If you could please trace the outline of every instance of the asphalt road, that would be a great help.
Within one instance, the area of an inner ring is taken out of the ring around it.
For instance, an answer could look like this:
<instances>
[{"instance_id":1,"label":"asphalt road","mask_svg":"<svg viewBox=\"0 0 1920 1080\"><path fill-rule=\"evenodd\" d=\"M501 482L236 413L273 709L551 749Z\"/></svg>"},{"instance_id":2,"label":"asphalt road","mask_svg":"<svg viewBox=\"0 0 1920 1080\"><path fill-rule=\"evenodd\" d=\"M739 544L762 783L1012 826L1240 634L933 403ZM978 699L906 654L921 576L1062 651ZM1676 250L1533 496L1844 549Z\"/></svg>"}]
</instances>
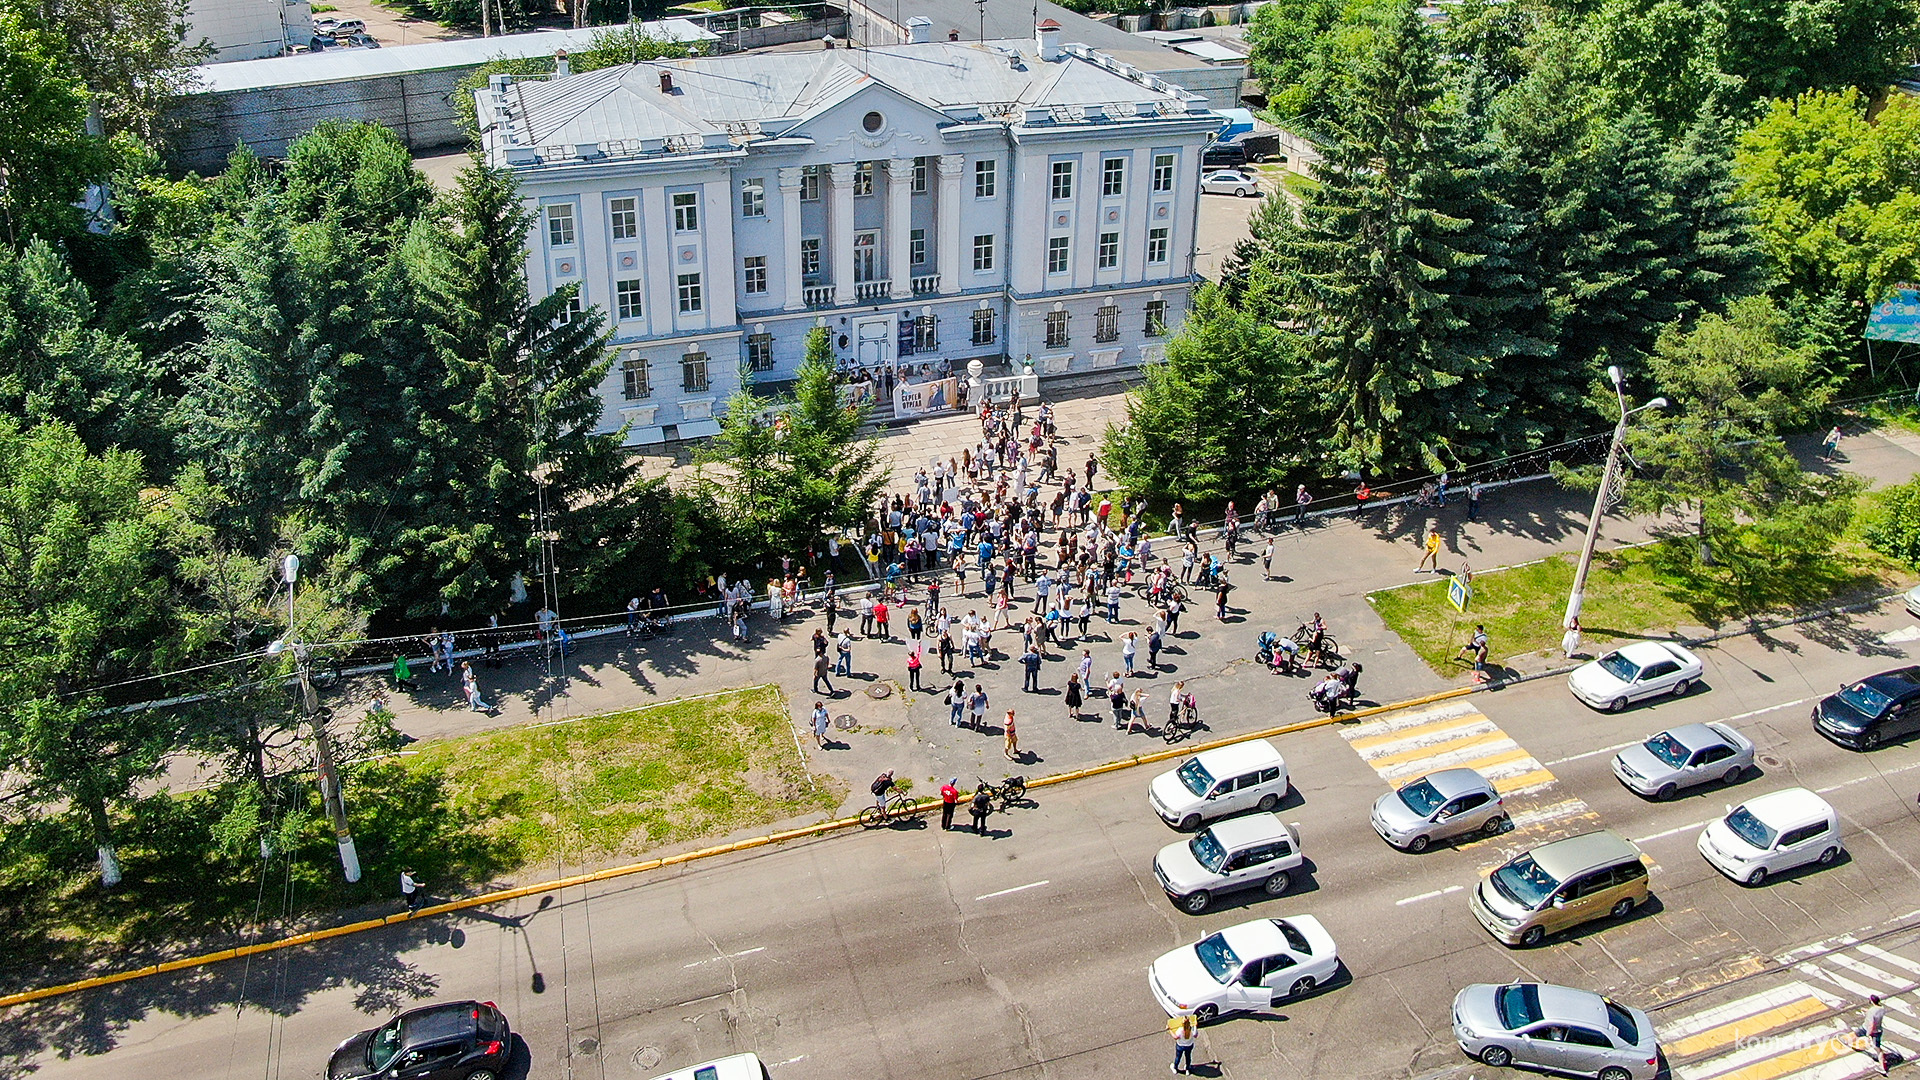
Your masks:
<instances>
[{"instance_id":1,"label":"asphalt road","mask_svg":"<svg viewBox=\"0 0 1920 1080\"><path fill-rule=\"evenodd\" d=\"M1920 907L1919 744L1859 755L1825 743L1806 722L1811 700L1841 681L1912 657L1920 630L1897 604L1875 614L1730 641L1704 651L1706 684L1687 698L1602 716L1575 703L1557 678L1466 698L1466 707L1298 733L1281 741L1297 787L1281 814L1299 825L1312 872L1284 898L1251 897L1193 918L1170 906L1150 873L1154 851L1178 838L1145 808L1146 768L1036 791L1034 806L994 817L991 838L940 831L934 823L824 838L526 902L478 917L428 920L318 948L85 994L7 1018L16 1071L44 1077L235 1078L317 1077L334 1042L414 1000L471 996L498 1001L526 1041L517 1076L641 1078L742 1049L758 1051L778 1079L845 1078L1115 1077L1157 1075L1170 1056L1163 1016L1145 987L1144 968L1157 954L1249 917L1314 913L1338 941L1346 972L1335 984L1266 1016L1227 1019L1204 1028L1197 1057L1232 1077L1391 1077L1495 1074L1464 1059L1448 1039L1447 1010L1454 990L1469 982L1535 977L1600 990L1645 1007L1779 966L1767 958L1858 928L1883 925ZM1602 826L1639 840L1652 860L1655 902L1620 924L1599 923L1525 952L1494 944L1466 912L1465 893L1484 869L1543 839ZM1518 826L1510 834L1412 856L1385 847L1365 821L1387 769L1414 767L1465 739L1552 774L1513 801ZM1732 801L1793 784L1824 790L1842 815L1848 858L1750 890L1721 878L1691 848L1700 825ZM1609 774L1609 749L1675 723L1728 718L1760 744L1763 774L1661 805L1625 792ZM1247 666L1224 675L1216 700L1231 695L1255 721L1259 702L1301 688ZM1468 723L1478 734L1423 743L1422 729Z\"/></svg>"}]
</instances>

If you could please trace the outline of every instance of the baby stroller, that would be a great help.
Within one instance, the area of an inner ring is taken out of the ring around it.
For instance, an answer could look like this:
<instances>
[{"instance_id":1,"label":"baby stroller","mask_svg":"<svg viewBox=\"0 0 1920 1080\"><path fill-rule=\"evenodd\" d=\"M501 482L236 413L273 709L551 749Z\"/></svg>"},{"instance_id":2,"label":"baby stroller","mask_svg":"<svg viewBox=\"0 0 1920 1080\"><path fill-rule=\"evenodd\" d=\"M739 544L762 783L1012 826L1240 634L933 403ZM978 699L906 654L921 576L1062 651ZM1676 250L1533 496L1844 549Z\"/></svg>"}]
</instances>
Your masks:
<instances>
[{"instance_id":1,"label":"baby stroller","mask_svg":"<svg viewBox=\"0 0 1920 1080\"><path fill-rule=\"evenodd\" d=\"M1299 658L1299 646L1292 640L1270 631L1260 633L1256 655L1256 660L1278 674L1302 670Z\"/></svg>"}]
</instances>

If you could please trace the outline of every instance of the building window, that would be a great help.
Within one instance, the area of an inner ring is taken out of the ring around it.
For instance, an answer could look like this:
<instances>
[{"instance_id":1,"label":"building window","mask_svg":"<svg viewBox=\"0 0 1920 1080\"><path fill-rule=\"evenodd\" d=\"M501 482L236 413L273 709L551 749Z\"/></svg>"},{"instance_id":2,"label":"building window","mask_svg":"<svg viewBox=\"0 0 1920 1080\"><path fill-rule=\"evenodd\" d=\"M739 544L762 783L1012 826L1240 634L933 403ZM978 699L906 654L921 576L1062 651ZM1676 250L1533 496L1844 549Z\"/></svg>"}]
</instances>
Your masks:
<instances>
[{"instance_id":1,"label":"building window","mask_svg":"<svg viewBox=\"0 0 1920 1080\"><path fill-rule=\"evenodd\" d=\"M1097 252L1097 265L1099 269L1112 269L1118 266L1119 258L1119 232L1101 232L1099 236Z\"/></svg>"},{"instance_id":2,"label":"building window","mask_svg":"<svg viewBox=\"0 0 1920 1080\"><path fill-rule=\"evenodd\" d=\"M641 279L624 279L616 281L616 304L618 319L623 320L641 319L643 312L643 284Z\"/></svg>"},{"instance_id":3,"label":"building window","mask_svg":"<svg viewBox=\"0 0 1920 1080\"><path fill-rule=\"evenodd\" d=\"M742 217L753 218L765 216L765 185L764 178L752 178L741 181L740 212Z\"/></svg>"},{"instance_id":4,"label":"building window","mask_svg":"<svg viewBox=\"0 0 1920 1080\"><path fill-rule=\"evenodd\" d=\"M692 192L674 193L671 198L674 218L674 227L677 232L697 232L699 227L699 219L697 202L699 194Z\"/></svg>"},{"instance_id":5,"label":"building window","mask_svg":"<svg viewBox=\"0 0 1920 1080\"><path fill-rule=\"evenodd\" d=\"M1166 316L1167 302L1163 300L1150 300L1146 305L1145 312L1146 316L1144 331L1147 337L1162 336L1166 334Z\"/></svg>"},{"instance_id":6,"label":"building window","mask_svg":"<svg viewBox=\"0 0 1920 1080\"><path fill-rule=\"evenodd\" d=\"M818 201L820 197L821 165L810 165L802 167L800 195L802 201Z\"/></svg>"},{"instance_id":7,"label":"building window","mask_svg":"<svg viewBox=\"0 0 1920 1080\"><path fill-rule=\"evenodd\" d=\"M871 196L874 192L875 163L871 161L863 161L855 164L853 180L853 195L858 196Z\"/></svg>"},{"instance_id":8,"label":"building window","mask_svg":"<svg viewBox=\"0 0 1920 1080\"><path fill-rule=\"evenodd\" d=\"M1168 260L1168 244L1169 230L1163 227L1149 229L1147 245L1146 262L1150 264L1165 264Z\"/></svg>"},{"instance_id":9,"label":"building window","mask_svg":"<svg viewBox=\"0 0 1920 1080\"><path fill-rule=\"evenodd\" d=\"M1068 313L1061 311L1053 311L1046 314L1045 329L1045 343L1048 348L1065 348L1069 346L1068 321Z\"/></svg>"},{"instance_id":10,"label":"building window","mask_svg":"<svg viewBox=\"0 0 1920 1080\"><path fill-rule=\"evenodd\" d=\"M565 308L560 319L567 324L572 324L581 320L585 314L583 300L577 291L572 295L568 297Z\"/></svg>"},{"instance_id":11,"label":"building window","mask_svg":"<svg viewBox=\"0 0 1920 1080\"><path fill-rule=\"evenodd\" d=\"M974 236L972 245L973 251L973 267L976 272L986 272L994 269L994 236L990 234L981 234Z\"/></svg>"},{"instance_id":12,"label":"building window","mask_svg":"<svg viewBox=\"0 0 1920 1080\"><path fill-rule=\"evenodd\" d=\"M1116 341L1119 337L1119 324L1120 310L1117 304L1110 299L1096 310L1095 341L1102 343Z\"/></svg>"},{"instance_id":13,"label":"building window","mask_svg":"<svg viewBox=\"0 0 1920 1080\"><path fill-rule=\"evenodd\" d=\"M1175 174L1175 155L1169 153L1165 154L1156 154L1153 159L1152 176L1152 191L1157 192L1169 192L1173 190Z\"/></svg>"},{"instance_id":14,"label":"building window","mask_svg":"<svg viewBox=\"0 0 1920 1080\"><path fill-rule=\"evenodd\" d=\"M629 240L637 238L637 200L631 197L609 199L609 213L612 236L613 240Z\"/></svg>"},{"instance_id":15,"label":"building window","mask_svg":"<svg viewBox=\"0 0 1920 1080\"><path fill-rule=\"evenodd\" d=\"M913 158L913 163L910 192L914 194L925 194L928 190L929 168L929 158L922 156Z\"/></svg>"},{"instance_id":16,"label":"building window","mask_svg":"<svg viewBox=\"0 0 1920 1080\"><path fill-rule=\"evenodd\" d=\"M743 259L744 275L744 293L749 294L763 294L767 292L767 258L763 256L750 256Z\"/></svg>"},{"instance_id":17,"label":"building window","mask_svg":"<svg viewBox=\"0 0 1920 1080\"><path fill-rule=\"evenodd\" d=\"M768 333L749 334L746 339L749 370L755 372L771 370L773 366L772 335Z\"/></svg>"},{"instance_id":18,"label":"building window","mask_svg":"<svg viewBox=\"0 0 1920 1080\"><path fill-rule=\"evenodd\" d=\"M996 161L992 159L982 159L975 162L974 170L975 176L975 193L977 199L993 198L996 193Z\"/></svg>"},{"instance_id":19,"label":"building window","mask_svg":"<svg viewBox=\"0 0 1920 1080\"><path fill-rule=\"evenodd\" d=\"M876 234L871 231L855 233L853 245L853 278L856 284L876 280Z\"/></svg>"},{"instance_id":20,"label":"building window","mask_svg":"<svg viewBox=\"0 0 1920 1080\"><path fill-rule=\"evenodd\" d=\"M573 204L554 204L546 208L550 246L569 246L575 243L575 220Z\"/></svg>"},{"instance_id":21,"label":"building window","mask_svg":"<svg viewBox=\"0 0 1920 1080\"><path fill-rule=\"evenodd\" d=\"M994 344L996 334L994 310L988 308L978 308L972 314L972 344L978 346Z\"/></svg>"},{"instance_id":22,"label":"building window","mask_svg":"<svg viewBox=\"0 0 1920 1080\"><path fill-rule=\"evenodd\" d=\"M636 351L629 351L621 363L624 398L630 400L644 399L650 397L649 361Z\"/></svg>"},{"instance_id":23,"label":"building window","mask_svg":"<svg viewBox=\"0 0 1920 1080\"><path fill-rule=\"evenodd\" d=\"M1058 274L1067 272L1069 268L1070 237L1051 237L1047 243L1047 274Z\"/></svg>"},{"instance_id":24,"label":"building window","mask_svg":"<svg viewBox=\"0 0 1920 1080\"><path fill-rule=\"evenodd\" d=\"M1124 195L1125 172L1126 160L1122 158L1105 158L1102 164L1102 197L1118 197Z\"/></svg>"},{"instance_id":25,"label":"building window","mask_svg":"<svg viewBox=\"0 0 1920 1080\"><path fill-rule=\"evenodd\" d=\"M910 253L910 263L915 266L924 265L927 260L927 249L924 229L911 229L909 243Z\"/></svg>"},{"instance_id":26,"label":"building window","mask_svg":"<svg viewBox=\"0 0 1920 1080\"><path fill-rule=\"evenodd\" d=\"M802 238L801 245L801 272L803 277L817 277L821 270L821 237Z\"/></svg>"},{"instance_id":27,"label":"building window","mask_svg":"<svg viewBox=\"0 0 1920 1080\"><path fill-rule=\"evenodd\" d=\"M678 311L683 314L697 313L703 310L703 299L700 273L678 275L677 282Z\"/></svg>"},{"instance_id":28,"label":"building window","mask_svg":"<svg viewBox=\"0 0 1920 1080\"><path fill-rule=\"evenodd\" d=\"M1056 200L1067 200L1073 198L1074 162L1070 161L1056 161L1051 164L1051 199Z\"/></svg>"},{"instance_id":29,"label":"building window","mask_svg":"<svg viewBox=\"0 0 1920 1080\"><path fill-rule=\"evenodd\" d=\"M684 354L681 362L683 377L683 391L704 392L709 388L708 373L708 355L702 352Z\"/></svg>"},{"instance_id":30,"label":"building window","mask_svg":"<svg viewBox=\"0 0 1920 1080\"><path fill-rule=\"evenodd\" d=\"M914 348L916 352L933 351L938 350L937 319L934 315L920 315L914 319Z\"/></svg>"}]
</instances>

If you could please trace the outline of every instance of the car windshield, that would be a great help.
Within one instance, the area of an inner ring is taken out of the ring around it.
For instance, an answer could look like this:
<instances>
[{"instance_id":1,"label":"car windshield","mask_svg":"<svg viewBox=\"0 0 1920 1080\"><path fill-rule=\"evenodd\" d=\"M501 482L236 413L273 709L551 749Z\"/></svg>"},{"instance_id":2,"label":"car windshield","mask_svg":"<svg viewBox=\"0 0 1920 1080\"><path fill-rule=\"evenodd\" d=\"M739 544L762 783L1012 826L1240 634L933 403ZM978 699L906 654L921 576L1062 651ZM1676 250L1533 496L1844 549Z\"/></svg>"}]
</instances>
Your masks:
<instances>
[{"instance_id":1,"label":"car windshield","mask_svg":"<svg viewBox=\"0 0 1920 1080\"><path fill-rule=\"evenodd\" d=\"M1424 818L1428 816L1444 802L1443 796L1424 778L1402 788L1398 793L1402 801L1416 814Z\"/></svg>"},{"instance_id":2,"label":"car windshield","mask_svg":"<svg viewBox=\"0 0 1920 1080\"><path fill-rule=\"evenodd\" d=\"M1490 879L1498 891L1508 899L1530 910L1538 907L1558 886L1558 881L1536 864L1530 855L1523 855L1493 872Z\"/></svg>"},{"instance_id":3,"label":"car windshield","mask_svg":"<svg viewBox=\"0 0 1920 1080\"><path fill-rule=\"evenodd\" d=\"M1891 702L1891 698L1862 681L1842 689L1838 695L1843 702L1865 715L1871 717L1878 717Z\"/></svg>"},{"instance_id":4,"label":"car windshield","mask_svg":"<svg viewBox=\"0 0 1920 1080\"><path fill-rule=\"evenodd\" d=\"M1630 1046L1639 1044L1640 1039L1638 1027L1630 1013L1625 1008L1611 1001L1606 1001L1606 1008L1611 1027L1623 1042Z\"/></svg>"},{"instance_id":5,"label":"car windshield","mask_svg":"<svg viewBox=\"0 0 1920 1080\"><path fill-rule=\"evenodd\" d=\"M1738 837L1760 850L1770 850L1777 835L1776 831L1762 822L1743 805L1730 813L1725 819L1726 826Z\"/></svg>"},{"instance_id":6,"label":"car windshield","mask_svg":"<svg viewBox=\"0 0 1920 1080\"><path fill-rule=\"evenodd\" d=\"M1644 742L1644 748L1668 766L1678 768L1685 765L1690 754L1689 749L1673 737L1671 733L1664 732Z\"/></svg>"},{"instance_id":7,"label":"car windshield","mask_svg":"<svg viewBox=\"0 0 1920 1080\"><path fill-rule=\"evenodd\" d=\"M1228 855L1224 847L1217 839L1210 828L1194 836L1189 842L1189 850L1200 865L1209 871L1215 873L1220 873Z\"/></svg>"},{"instance_id":8,"label":"car windshield","mask_svg":"<svg viewBox=\"0 0 1920 1080\"><path fill-rule=\"evenodd\" d=\"M403 1046L400 1017L377 1029L369 1041L367 1053L368 1064L373 1071L377 1072L387 1067L398 1054Z\"/></svg>"},{"instance_id":9,"label":"car windshield","mask_svg":"<svg viewBox=\"0 0 1920 1080\"><path fill-rule=\"evenodd\" d=\"M1196 944L1195 951L1203 965L1218 982L1225 984L1233 978L1240 965L1240 960L1227 943L1222 934L1217 933Z\"/></svg>"},{"instance_id":10,"label":"car windshield","mask_svg":"<svg viewBox=\"0 0 1920 1080\"><path fill-rule=\"evenodd\" d=\"M1212 790L1216 780L1196 757L1186 763L1178 769L1177 774L1187 789L1196 796L1204 796Z\"/></svg>"},{"instance_id":11,"label":"car windshield","mask_svg":"<svg viewBox=\"0 0 1920 1080\"><path fill-rule=\"evenodd\" d=\"M1603 670L1622 682L1632 682L1638 677L1640 669L1638 665L1627 659L1620 652L1612 652L1595 661Z\"/></svg>"},{"instance_id":12,"label":"car windshield","mask_svg":"<svg viewBox=\"0 0 1920 1080\"><path fill-rule=\"evenodd\" d=\"M1502 1025L1508 1030L1513 1030L1540 1020L1541 1014L1537 987L1532 984L1514 984L1501 987L1496 991L1496 1007Z\"/></svg>"}]
</instances>

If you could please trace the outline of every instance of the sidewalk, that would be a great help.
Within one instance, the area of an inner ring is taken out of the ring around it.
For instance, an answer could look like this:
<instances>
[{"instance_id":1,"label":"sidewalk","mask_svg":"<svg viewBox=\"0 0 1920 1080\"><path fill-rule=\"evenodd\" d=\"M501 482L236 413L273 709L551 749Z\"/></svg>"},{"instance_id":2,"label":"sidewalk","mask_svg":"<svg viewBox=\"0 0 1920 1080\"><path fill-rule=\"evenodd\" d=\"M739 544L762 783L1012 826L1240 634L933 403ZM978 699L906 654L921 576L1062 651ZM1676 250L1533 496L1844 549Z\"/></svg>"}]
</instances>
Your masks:
<instances>
[{"instance_id":1,"label":"sidewalk","mask_svg":"<svg viewBox=\"0 0 1920 1080\"><path fill-rule=\"evenodd\" d=\"M893 640L855 639L855 678L836 678L829 708L838 721L829 749L815 749L805 721L813 706L810 635L825 619L806 609L781 626L757 610L745 648L729 642L717 618L686 619L667 637L645 642L618 634L580 641L574 656L550 678L532 651L509 657L505 670L480 670L484 693L503 707L492 718L463 710L457 679L420 672L421 691L393 698L400 729L419 739L443 738L533 721L553 722L748 685L777 683L791 698L796 738L814 772L838 777L849 786L848 808L865 801L870 778L890 767L924 796L946 779L1047 774L1163 746L1157 736L1116 730L1103 697L1091 697L1080 721L1067 718L1060 691L1084 648L1093 655L1095 687L1121 666L1119 641L1129 630L1140 633L1139 672L1127 688L1146 687L1147 716L1158 728L1173 680L1186 680L1212 733L1247 730L1314 716L1305 694L1316 678L1275 676L1250 661L1260 631L1287 632L1319 611L1349 658L1362 662L1361 704L1396 702L1464 683L1437 676L1373 614L1366 593L1415 578L1419 539L1432 521L1447 539L1443 568L1470 564L1480 572L1576 550L1585 529L1589 499L1544 480L1488 492L1479 524L1466 522L1464 498L1435 511L1404 505L1372 511L1363 524L1346 515L1315 519L1304 529L1277 533L1273 582L1259 579L1262 538L1250 530L1231 572L1235 584L1225 622L1214 619L1212 594L1198 595L1162 654L1159 671L1146 671L1147 606L1129 595L1117 625L1095 617L1089 637L1047 657L1038 694L1021 692L1018 632L996 633L1000 657L959 673L970 686L980 683L990 695L985 732L950 726L937 659L929 647L922 693L905 691L907 642L899 619ZM926 422L883 437L899 490L925 460L957 454L978 432L970 418ZM1920 471L1920 437L1896 431L1850 436L1840 466L1880 484L1903 481ZM1077 467L1096 446L1106 419L1119 415L1120 394L1061 403L1062 468ZM1648 522L1609 515L1602 532L1603 549L1647 539ZM1017 765L1003 757L1000 723L1008 707L1017 708L1023 760ZM975 575L968 595L943 597L950 612L985 609ZM1011 611L1016 620L1032 609L1033 593L1022 588ZM857 612L841 624L858 631Z\"/></svg>"}]
</instances>

